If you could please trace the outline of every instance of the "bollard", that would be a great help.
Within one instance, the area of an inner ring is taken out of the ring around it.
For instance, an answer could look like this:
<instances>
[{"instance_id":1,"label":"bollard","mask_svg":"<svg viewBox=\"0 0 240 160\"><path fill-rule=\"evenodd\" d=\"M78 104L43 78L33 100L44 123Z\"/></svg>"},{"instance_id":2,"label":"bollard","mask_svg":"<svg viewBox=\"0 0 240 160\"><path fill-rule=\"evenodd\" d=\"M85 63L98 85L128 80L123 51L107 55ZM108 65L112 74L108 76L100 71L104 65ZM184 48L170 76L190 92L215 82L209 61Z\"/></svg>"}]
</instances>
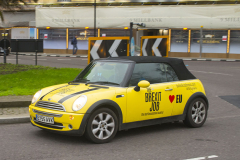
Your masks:
<instances>
[{"instance_id":1,"label":"bollard","mask_svg":"<svg viewBox=\"0 0 240 160\"><path fill-rule=\"evenodd\" d=\"M6 64L6 40L4 35L4 50L3 48L4 52L4 64Z\"/></svg>"},{"instance_id":2,"label":"bollard","mask_svg":"<svg viewBox=\"0 0 240 160\"><path fill-rule=\"evenodd\" d=\"M37 65L37 55L38 49L37 51L38 46L37 48L38 43L37 42L37 38L35 41L35 65Z\"/></svg>"},{"instance_id":3,"label":"bollard","mask_svg":"<svg viewBox=\"0 0 240 160\"><path fill-rule=\"evenodd\" d=\"M16 48L17 46L16 55L16 64L18 64L18 40L16 40L17 44L17 45Z\"/></svg>"}]
</instances>

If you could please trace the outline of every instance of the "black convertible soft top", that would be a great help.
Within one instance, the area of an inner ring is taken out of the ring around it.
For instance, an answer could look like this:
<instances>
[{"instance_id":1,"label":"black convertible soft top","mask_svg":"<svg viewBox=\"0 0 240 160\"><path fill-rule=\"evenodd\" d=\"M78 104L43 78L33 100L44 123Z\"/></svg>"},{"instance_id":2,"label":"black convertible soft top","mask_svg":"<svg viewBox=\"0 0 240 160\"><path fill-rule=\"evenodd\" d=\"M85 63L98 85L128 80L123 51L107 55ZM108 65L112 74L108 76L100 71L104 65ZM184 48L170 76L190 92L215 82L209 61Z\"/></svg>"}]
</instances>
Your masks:
<instances>
[{"instance_id":1,"label":"black convertible soft top","mask_svg":"<svg viewBox=\"0 0 240 160\"><path fill-rule=\"evenodd\" d=\"M112 57L101 59L97 59L100 60L109 60L126 61L132 61L138 63L166 63L170 65L175 71L179 79L179 80L183 80L196 79L196 78L186 67L182 59L172 58L168 58L152 56L123 56L119 57Z\"/></svg>"}]
</instances>

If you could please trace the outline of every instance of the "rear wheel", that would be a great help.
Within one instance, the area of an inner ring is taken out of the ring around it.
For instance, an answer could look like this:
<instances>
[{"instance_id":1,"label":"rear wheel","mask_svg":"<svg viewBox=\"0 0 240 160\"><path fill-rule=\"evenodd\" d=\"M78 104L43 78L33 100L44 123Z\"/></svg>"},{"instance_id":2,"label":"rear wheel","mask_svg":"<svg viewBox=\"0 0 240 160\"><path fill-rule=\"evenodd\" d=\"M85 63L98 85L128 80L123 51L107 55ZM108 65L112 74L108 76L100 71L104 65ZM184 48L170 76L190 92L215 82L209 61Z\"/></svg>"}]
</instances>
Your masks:
<instances>
[{"instance_id":1,"label":"rear wheel","mask_svg":"<svg viewBox=\"0 0 240 160\"><path fill-rule=\"evenodd\" d=\"M185 125L186 125L193 128L201 127L205 122L207 117L207 112L208 110L206 102L201 98L196 98L196 99L192 101L188 107L188 109L186 117L184 121L183 121Z\"/></svg>"},{"instance_id":2,"label":"rear wheel","mask_svg":"<svg viewBox=\"0 0 240 160\"><path fill-rule=\"evenodd\" d=\"M118 122L117 117L113 111L107 108L101 108L103 109L96 110L90 117L88 121L86 130L85 134L87 138L91 141L95 143L106 143L112 140L116 134L117 132L118 126Z\"/></svg>"}]
</instances>

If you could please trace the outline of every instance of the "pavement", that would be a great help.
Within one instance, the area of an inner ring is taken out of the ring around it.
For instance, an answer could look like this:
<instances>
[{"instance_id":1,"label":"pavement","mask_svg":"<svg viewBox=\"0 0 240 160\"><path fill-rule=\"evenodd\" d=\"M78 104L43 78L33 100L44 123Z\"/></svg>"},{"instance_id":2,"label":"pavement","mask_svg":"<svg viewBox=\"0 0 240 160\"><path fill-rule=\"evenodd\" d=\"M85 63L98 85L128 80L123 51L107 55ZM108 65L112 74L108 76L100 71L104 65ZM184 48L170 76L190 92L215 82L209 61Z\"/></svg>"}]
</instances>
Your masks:
<instances>
[{"instance_id":1,"label":"pavement","mask_svg":"<svg viewBox=\"0 0 240 160\"><path fill-rule=\"evenodd\" d=\"M34 96L30 95L27 95L29 96L1 96L0 99L0 124L6 124L21 123L30 122L29 118L28 105L30 105L32 97Z\"/></svg>"},{"instance_id":2,"label":"pavement","mask_svg":"<svg viewBox=\"0 0 240 160\"><path fill-rule=\"evenodd\" d=\"M240 59L223 58L207 58L203 57L199 58L200 57L170 57L173 58L177 58L182 59L186 61L223 61L236 62L240 62ZM82 58L86 58L89 56L87 55L78 55L66 54L50 53L39 53L36 55L40 56L51 57L71 57ZM35 56L35 53L18 53L18 55L33 56ZM16 53L12 53L10 54L16 55Z\"/></svg>"},{"instance_id":3,"label":"pavement","mask_svg":"<svg viewBox=\"0 0 240 160\"><path fill-rule=\"evenodd\" d=\"M27 95L29 96L4 96L0 97L0 124L22 123L29 122L29 118L28 107L30 105L32 97L34 96L30 95ZM210 58L204 58L190 57L192 58L186 57L175 57L178 58L182 59L185 61L211 61L236 62L240 62L240 59L230 59L224 58L226 59ZM58 57L87 57L87 55L78 55L60 54L52 53L48 54L44 53L38 53L38 56ZM34 53L19 53L19 55L33 56L36 54ZM13 54L15 53L10 53Z\"/></svg>"},{"instance_id":4,"label":"pavement","mask_svg":"<svg viewBox=\"0 0 240 160\"><path fill-rule=\"evenodd\" d=\"M54 57L72 57L81 58L85 58L89 56L84 54L79 55L79 54L74 55L70 54L66 54L52 53L38 53L37 52L37 56ZM36 54L34 52L30 52L28 53L18 53L18 55L33 56L35 56ZM11 53L9 54L16 55L16 53L15 53Z\"/></svg>"}]
</instances>

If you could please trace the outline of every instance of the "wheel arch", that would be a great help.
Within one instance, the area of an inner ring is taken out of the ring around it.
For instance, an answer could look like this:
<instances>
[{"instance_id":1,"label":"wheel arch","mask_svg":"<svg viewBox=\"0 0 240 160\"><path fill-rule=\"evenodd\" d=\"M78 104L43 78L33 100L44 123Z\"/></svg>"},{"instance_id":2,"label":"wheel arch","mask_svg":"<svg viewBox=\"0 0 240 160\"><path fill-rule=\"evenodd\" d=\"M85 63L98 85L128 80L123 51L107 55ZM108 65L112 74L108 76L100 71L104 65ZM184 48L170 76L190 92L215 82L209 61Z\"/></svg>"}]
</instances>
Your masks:
<instances>
[{"instance_id":1,"label":"wheel arch","mask_svg":"<svg viewBox=\"0 0 240 160\"><path fill-rule=\"evenodd\" d=\"M118 125L118 130L121 130L122 120L122 111L118 104L115 102L111 100L101 100L96 102L92 105L91 105L85 114L83 118L79 129L80 131L80 135L83 135L85 131L86 126L89 118L91 114L92 113L98 109L103 108L107 108L112 110L116 115L118 119L119 125L118 123L119 127Z\"/></svg>"},{"instance_id":2,"label":"wheel arch","mask_svg":"<svg viewBox=\"0 0 240 160\"><path fill-rule=\"evenodd\" d=\"M188 106L189 107L191 102L195 99L197 98L201 98L206 102L207 106L206 106L208 110L209 106L209 103L207 97L205 96L206 95L201 92L197 92L192 95L191 96L188 100L186 104L184 109L184 113L182 113L186 116L188 110Z\"/></svg>"}]
</instances>

